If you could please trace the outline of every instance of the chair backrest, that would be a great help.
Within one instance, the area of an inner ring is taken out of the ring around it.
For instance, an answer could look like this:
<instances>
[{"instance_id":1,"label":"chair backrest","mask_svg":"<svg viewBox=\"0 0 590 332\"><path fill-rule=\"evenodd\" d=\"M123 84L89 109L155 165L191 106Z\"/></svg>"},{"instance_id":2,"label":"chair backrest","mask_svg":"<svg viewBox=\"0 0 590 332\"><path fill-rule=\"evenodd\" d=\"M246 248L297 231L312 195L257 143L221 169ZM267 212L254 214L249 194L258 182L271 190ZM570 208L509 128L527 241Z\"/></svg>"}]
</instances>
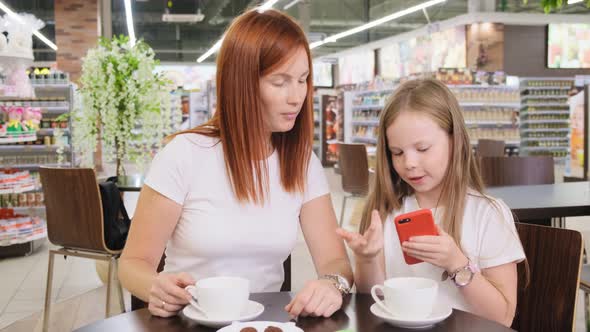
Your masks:
<instances>
[{"instance_id":1,"label":"chair backrest","mask_svg":"<svg viewBox=\"0 0 590 332\"><path fill-rule=\"evenodd\" d=\"M477 146L477 155L481 157L501 157L505 155L505 142L503 141L487 139L479 139Z\"/></svg>"},{"instance_id":2,"label":"chair backrest","mask_svg":"<svg viewBox=\"0 0 590 332\"><path fill-rule=\"evenodd\" d=\"M479 158L479 163L482 177L486 186L501 186L524 185L550 184L554 183L554 164L552 156L528 156L518 157L483 157Z\"/></svg>"},{"instance_id":3,"label":"chair backrest","mask_svg":"<svg viewBox=\"0 0 590 332\"><path fill-rule=\"evenodd\" d=\"M364 195L368 192L369 186L369 179L368 160L366 148L364 144L339 144L339 165L342 176L342 183L343 191L346 192L359 195Z\"/></svg>"},{"instance_id":4,"label":"chair backrest","mask_svg":"<svg viewBox=\"0 0 590 332\"><path fill-rule=\"evenodd\" d=\"M581 234L577 231L520 223L515 223L527 258L530 280L526 286L526 265L522 262L518 267L518 295L516 315L511 328L521 331L574 331L576 298L582 261L583 243Z\"/></svg>"},{"instance_id":5,"label":"chair backrest","mask_svg":"<svg viewBox=\"0 0 590 332\"><path fill-rule=\"evenodd\" d=\"M94 170L89 168L60 168L40 167L40 175L43 189L46 208L48 238L51 243L68 248L90 250L99 252L118 253L107 248L104 239L103 214L99 189Z\"/></svg>"}]
</instances>

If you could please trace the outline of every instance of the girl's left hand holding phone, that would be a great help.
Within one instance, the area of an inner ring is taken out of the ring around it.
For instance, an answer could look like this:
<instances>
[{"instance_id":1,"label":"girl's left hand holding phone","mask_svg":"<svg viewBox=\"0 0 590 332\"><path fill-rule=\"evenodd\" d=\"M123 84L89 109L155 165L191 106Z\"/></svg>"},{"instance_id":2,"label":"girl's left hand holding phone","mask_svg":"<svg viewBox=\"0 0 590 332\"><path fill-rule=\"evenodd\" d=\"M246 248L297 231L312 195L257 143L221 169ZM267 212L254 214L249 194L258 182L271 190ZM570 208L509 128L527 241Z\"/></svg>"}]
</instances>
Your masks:
<instances>
[{"instance_id":1,"label":"girl's left hand holding phone","mask_svg":"<svg viewBox=\"0 0 590 332\"><path fill-rule=\"evenodd\" d=\"M402 250L409 255L426 262L430 263L443 269L450 273L454 272L458 269L468 264L468 260L450 235L449 235L437 224L438 236L417 236L410 238L410 241L406 241L402 243Z\"/></svg>"}]
</instances>

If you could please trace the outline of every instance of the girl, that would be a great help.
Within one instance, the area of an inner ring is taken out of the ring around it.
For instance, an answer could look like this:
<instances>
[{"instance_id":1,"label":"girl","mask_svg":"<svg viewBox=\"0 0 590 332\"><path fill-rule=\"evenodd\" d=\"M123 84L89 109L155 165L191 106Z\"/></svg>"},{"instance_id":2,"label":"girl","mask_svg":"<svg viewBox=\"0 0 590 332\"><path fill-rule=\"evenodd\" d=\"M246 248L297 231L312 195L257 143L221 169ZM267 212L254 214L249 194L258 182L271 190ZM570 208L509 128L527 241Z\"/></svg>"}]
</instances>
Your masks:
<instances>
[{"instance_id":1,"label":"girl","mask_svg":"<svg viewBox=\"0 0 590 332\"><path fill-rule=\"evenodd\" d=\"M431 78L404 82L389 100L380 119L377 152L376 179L369 195L360 226L360 234L338 229L337 233L344 238L355 254L356 262L355 280L358 292L369 292L372 286L392 277L423 277L440 281L439 296L452 307L472 312L510 327L515 312L517 280L516 264L525 258L509 208L500 200L484 195L484 188L475 162L459 105L452 93L444 84ZM417 236L400 245L393 220L395 216L423 208L432 209L440 236ZM408 266L402 257L404 252L425 262Z\"/></svg>"},{"instance_id":2,"label":"girl","mask_svg":"<svg viewBox=\"0 0 590 332\"><path fill-rule=\"evenodd\" d=\"M306 36L300 27L289 17L275 10L260 11L252 10L236 18L227 31L217 59L217 109L213 118L206 124L176 135L154 159L142 190L127 242L121 257L119 277L124 287L136 296L149 303L148 309L154 315L168 317L174 315L188 303L190 295L184 288L199 279L215 276L237 276L249 279L251 292L279 291L283 280L283 263L295 246L300 225L320 278L309 281L285 309L292 315L330 316L342 306L342 294L348 291L353 280L352 272L343 241L335 233L337 226L326 179L320 162L312 152L313 135L312 64ZM155 271L165 248L166 256L164 271L159 274Z\"/></svg>"}]
</instances>

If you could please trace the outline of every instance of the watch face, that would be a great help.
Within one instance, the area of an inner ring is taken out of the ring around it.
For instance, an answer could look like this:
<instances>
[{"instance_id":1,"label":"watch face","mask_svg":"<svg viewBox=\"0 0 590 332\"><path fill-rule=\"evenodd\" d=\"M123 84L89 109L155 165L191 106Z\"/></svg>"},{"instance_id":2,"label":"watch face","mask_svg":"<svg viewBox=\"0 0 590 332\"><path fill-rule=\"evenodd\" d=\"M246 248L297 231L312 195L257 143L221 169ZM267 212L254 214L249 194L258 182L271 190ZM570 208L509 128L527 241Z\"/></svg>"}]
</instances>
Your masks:
<instances>
[{"instance_id":1,"label":"watch face","mask_svg":"<svg viewBox=\"0 0 590 332\"><path fill-rule=\"evenodd\" d=\"M466 268L459 271L457 273L455 277L455 281L458 285L463 286L467 285L471 281L473 273L470 270Z\"/></svg>"}]
</instances>

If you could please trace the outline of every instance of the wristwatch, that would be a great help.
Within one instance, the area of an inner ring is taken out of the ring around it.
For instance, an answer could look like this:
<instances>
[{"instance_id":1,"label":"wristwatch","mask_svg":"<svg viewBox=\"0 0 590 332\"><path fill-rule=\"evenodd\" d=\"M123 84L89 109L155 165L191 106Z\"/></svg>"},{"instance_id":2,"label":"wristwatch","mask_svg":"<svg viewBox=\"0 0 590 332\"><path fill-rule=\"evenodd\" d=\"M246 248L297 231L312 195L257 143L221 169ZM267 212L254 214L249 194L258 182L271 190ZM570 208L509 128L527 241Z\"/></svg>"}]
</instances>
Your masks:
<instances>
[{"instance_id":1,"label":"wristwatch","mask_svg":"<svg viewBox=\"0 0 590 332\"><path fill-rule=\"evenodd\" d=\"M347 279L339 275L333 274L326 274L319 277L320 281L322 279L330 280L337 289L342 295L343 296L349 294L351 289L350 285L347 280Z\"/></svg>"},{"instance_id":2,"label":"wristwatch","mask_svg":"<svg viewBox=\"0 0 590 332\"><path fill-rule=\"evenodd\" d=\"M449 278L454 282L456 286L461 287L467 286L473 279L475 273L479 273L480 271L479 267L474 263L470 260L468 260L468 264L465 266L455 271Z\"/></svg>"}]
</instances>

